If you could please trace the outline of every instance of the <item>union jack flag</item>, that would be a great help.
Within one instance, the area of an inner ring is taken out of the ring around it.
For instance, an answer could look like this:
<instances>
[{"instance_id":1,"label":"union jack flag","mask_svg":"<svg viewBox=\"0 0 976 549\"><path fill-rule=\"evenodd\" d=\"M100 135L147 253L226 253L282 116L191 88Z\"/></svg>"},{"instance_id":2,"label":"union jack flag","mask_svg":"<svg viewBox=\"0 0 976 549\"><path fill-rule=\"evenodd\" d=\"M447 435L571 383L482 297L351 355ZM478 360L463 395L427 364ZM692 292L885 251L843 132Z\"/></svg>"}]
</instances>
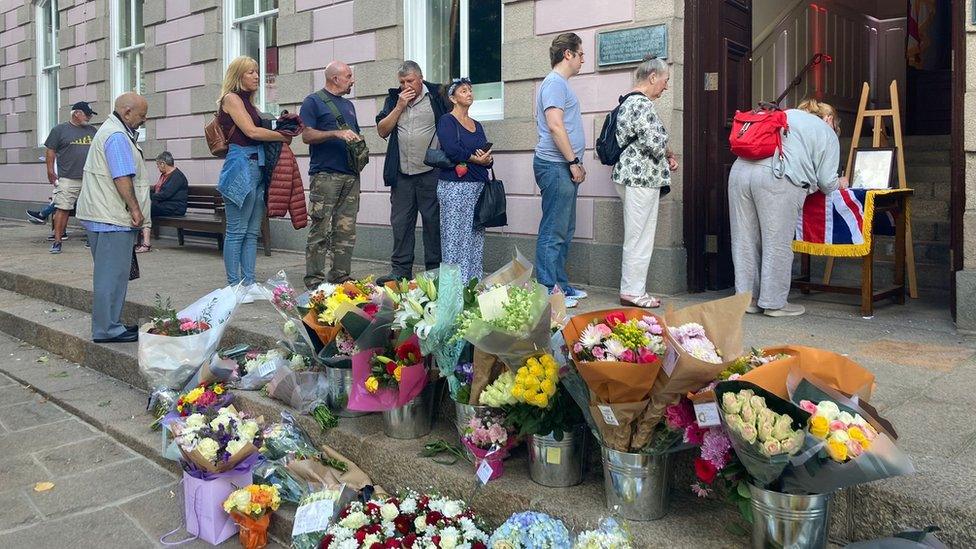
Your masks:
<instances>
[{"instance_id":1,"label":"union jack flag","mask_svg":"<svg viewBox=\"0 0 976 549\"><path fill-rule=\"evenodd\" d=\"M826 195L819 191L809 195L806 199L796 227L794 251L818 255L829 255L854 257L866 255L870 244L871 232L865 234L864 227L866 223L874 228L873 235L894 235L894 216L889 212L875 217L873 203L875 193L894 192L863 189L841 189Z\"/></svg>"}]
</instances>

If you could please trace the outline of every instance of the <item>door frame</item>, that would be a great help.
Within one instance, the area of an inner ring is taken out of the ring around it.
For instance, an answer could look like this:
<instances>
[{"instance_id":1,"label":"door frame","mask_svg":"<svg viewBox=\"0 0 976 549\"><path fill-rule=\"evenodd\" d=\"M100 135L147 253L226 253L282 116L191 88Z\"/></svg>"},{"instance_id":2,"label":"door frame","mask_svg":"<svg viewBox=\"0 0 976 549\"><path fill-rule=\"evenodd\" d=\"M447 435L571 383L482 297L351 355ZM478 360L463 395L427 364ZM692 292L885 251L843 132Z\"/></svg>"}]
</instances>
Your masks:
<instances>
[{"instance_id":1,"label":"door frame","mask_svg":"<svg viewBox=\"0 0 976 549\"><path fill-rule=\"evenodd\" d=\"M966 160L964 147L965 123L966 57L966 40L967 34L966 3L972 0L952 0L951 17L952 81L950 157L950 252L951 256L950 295L950 311L954 322L957 312L956 273L964 268L964 216L966 200L965 175Z\"/></svg>"},{"instance_id":2,"label":"door frame","mask_svg":"<svg viewBox=\"0 0 976 549\"><path fill-rule=\"evenodd\" d=\"M684 135L683 152L685 171L683 186L683 234L687 257L687 286L689 292L700 292L706 289L705 225L697 220L696 213L701 212L705 202L703 188L693 183L704 178L706 137L702 129L702 110L694 107L702 103L705 93L704 86L703 47L712 37L703 32L702 15L710 0L685 0L684 56ZM964 131L967 20L965 3L973 0L950 0L952 13L951 46L953 52L952 73L952 117L950 163L951 167L950 230L951 270L950 293L950 310L954 320L956 316L956 272L963 269L964 217L966 201Z\"/></svg>"},{"instance_id":3,"label":"door frame","mask_svg":"<svg viewBox=\"0 0 976 549\"><path fill-rule=\"evenodd\" d=\"M684 135L683 150L685 169L683 177L683 236L687 254L687 286L689 292L701 292L705 290L705 225L697 221L696 212L702 212L705 201L703 189L693 182L704 180L705 173L706 140L702 125L703 111L695 106L703 104L705 91L702 79L702 41L706 40L701 30L702 24L701 19L702 3L709 0L685 0L684 55L684 72L683 76L684 96L683 131Z\"/></svg>"}]
</instances>

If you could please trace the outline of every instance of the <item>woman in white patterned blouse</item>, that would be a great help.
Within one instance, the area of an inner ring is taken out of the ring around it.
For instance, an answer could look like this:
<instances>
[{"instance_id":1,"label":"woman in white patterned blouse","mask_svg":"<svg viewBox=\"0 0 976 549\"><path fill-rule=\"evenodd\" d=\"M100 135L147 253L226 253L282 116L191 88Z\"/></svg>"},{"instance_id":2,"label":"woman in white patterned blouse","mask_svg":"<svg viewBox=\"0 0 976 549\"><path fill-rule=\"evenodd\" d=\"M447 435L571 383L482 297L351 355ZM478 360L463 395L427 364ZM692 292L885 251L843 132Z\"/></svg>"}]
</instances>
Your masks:
<instances>
[{"instance_id":1,"label":"woman in white patterned blouse","mask_svg":"<svg viewBox=\"0 0 976 549\"><path fill-rule=\"evenodd\" d=\"M620 291L621 305L649 308L660 307L660 300L646 292L647 275L653 250L660 198L670 191L670 173L678 169L678 163L668 144L668 134L656 112L653 101L659 98L668 87L671 67L664 60L648 56L637 68L635 74L636 84L632 91L621 98L621 105L618 112L616 137L620 147L625 147L612 172L612 179L623 202L624 231Z\"/></svg>"}]
</instances>

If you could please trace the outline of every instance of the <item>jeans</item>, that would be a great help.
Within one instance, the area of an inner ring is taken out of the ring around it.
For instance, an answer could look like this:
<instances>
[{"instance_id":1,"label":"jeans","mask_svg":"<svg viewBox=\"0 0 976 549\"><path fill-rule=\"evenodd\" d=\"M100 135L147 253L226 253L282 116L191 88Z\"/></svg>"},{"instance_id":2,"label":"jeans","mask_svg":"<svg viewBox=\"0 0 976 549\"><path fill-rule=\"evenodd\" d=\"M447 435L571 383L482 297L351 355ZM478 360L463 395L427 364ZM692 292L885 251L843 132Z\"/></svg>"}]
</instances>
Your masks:
<instances>
[{"instance_id":1,"label":"jeans","mask_svg":"<svg viewBox=\"0 0 976 549\"><path fill-rule=\"evenodd\" d=\"M56 209L53 202L45 206L40 212L40 218L47 219Z\"/></svg>"},{"instance_id":2,"label":"jeans","mask_svg":"<svg viewBox=\"0 0 976 549\"><path fill-rule=\"evenodd\" d=\"M571 241L575 232L578 185L571 180L571 174L568 163L547 161L535 156L533 162L534 175L542 197L542 216L538 232L536 252L536 262L538 281L551 290L556 285L563 289L570 287L565 266Z\"/></svg>"},{"instance_id":3,"label":"jeans","mask_svg":"<svg viewBox=\"0 0 976 549\"><path fill-rule=\"evenodd\" d=\"M257 251L257 241L265 211L263 190L260 186L261 172L257 160L251 159L248 163L251 184L251 188L240 207L229 201L225 201L226 226L223 255L227 277L228 285L235 285L241 282L248 285L255 283L255 270Z\"/></svg>"}]
</instances>

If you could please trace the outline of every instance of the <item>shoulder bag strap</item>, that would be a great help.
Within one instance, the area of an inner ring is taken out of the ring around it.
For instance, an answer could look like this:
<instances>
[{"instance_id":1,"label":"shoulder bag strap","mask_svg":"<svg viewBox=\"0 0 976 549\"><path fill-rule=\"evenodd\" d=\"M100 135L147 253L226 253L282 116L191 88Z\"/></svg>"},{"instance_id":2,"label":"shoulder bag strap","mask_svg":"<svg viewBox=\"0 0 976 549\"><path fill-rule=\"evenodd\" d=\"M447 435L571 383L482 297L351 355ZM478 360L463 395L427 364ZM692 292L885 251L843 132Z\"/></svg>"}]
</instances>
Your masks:
<instances>
[{"instance_id":1,"label":"shoulder bag strap","mask_svg":"<svg viewBox=\"0 0 976 549\"><path fill-rule=\"evenodd\" d=\"M337 107L332 100L332 99L327 96L324 91L320 89L315 93L327 106L331 111L336 119L339 129L351 129L346 123L344 118Z\"/></svg>"}]
</instances>

